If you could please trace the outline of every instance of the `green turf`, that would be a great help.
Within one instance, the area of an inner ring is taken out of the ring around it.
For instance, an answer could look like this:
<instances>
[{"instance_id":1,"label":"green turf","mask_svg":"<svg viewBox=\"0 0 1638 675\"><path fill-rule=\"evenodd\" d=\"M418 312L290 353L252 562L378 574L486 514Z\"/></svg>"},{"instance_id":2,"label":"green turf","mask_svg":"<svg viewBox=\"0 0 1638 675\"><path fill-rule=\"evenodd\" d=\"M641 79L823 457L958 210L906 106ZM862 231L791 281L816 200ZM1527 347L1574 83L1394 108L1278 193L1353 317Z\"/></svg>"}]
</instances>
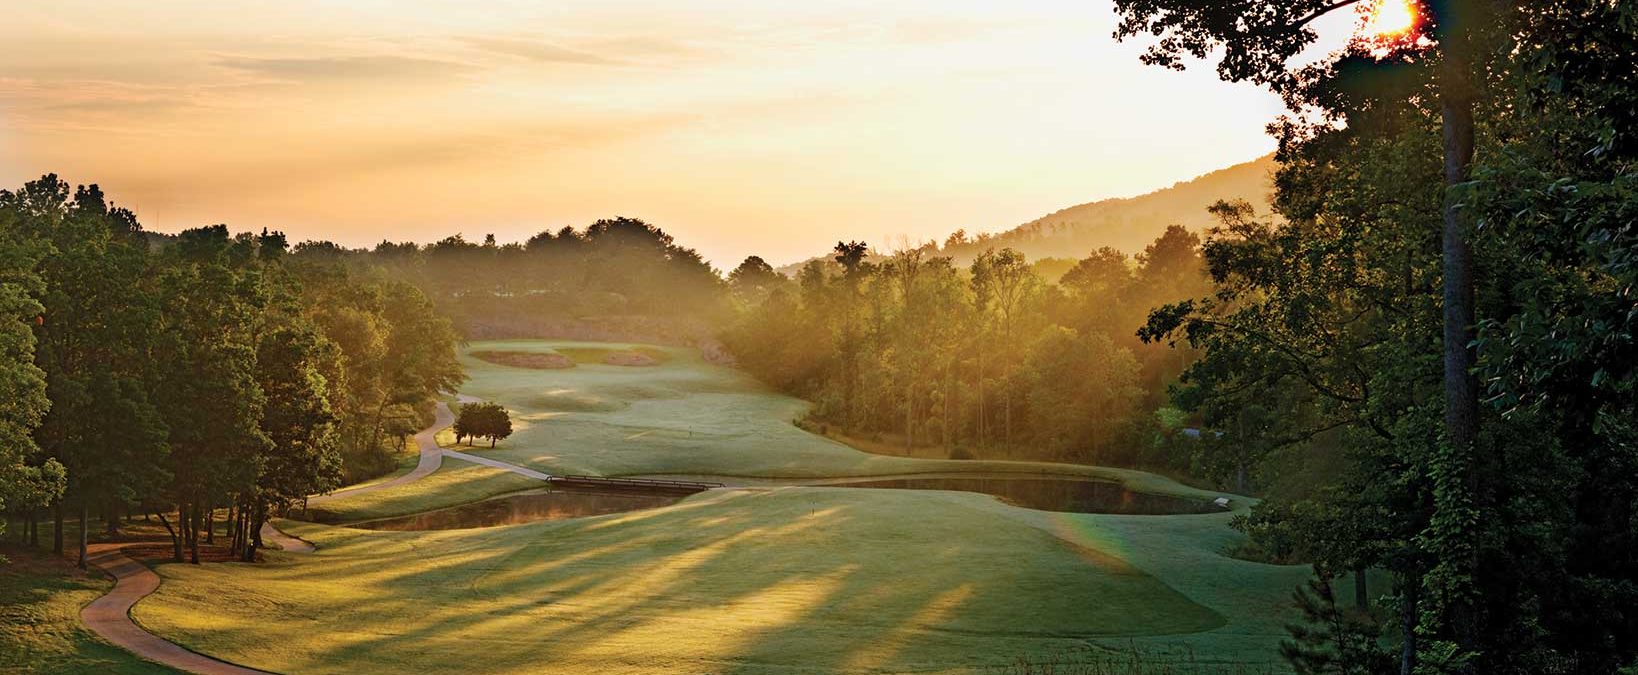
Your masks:
<instances>
[{"instance_id":1,"label":"green turf","mask_svg":"<svg viewBox=\"0 0 1638 675\"><path fill-rule=\"evenodd\" d=\"M454 506L501 494L542 487L542 482L503 470L446 457L437 472L410 483L354 494L343 492L330 499L310 505L305 518L319 522L332 523L356 522Z\"/></svg>"},{"instance_id":2,"label":"green turf","mask_svg":"<svg viewBox=\"0 0 1638 675\"><path fill-rule=\"evenodd\" d=\"M1179 655L1183 660L1280 668L1276 648L1294 614L1288 597L1310 570L1240 561L1222 553L1241 536L1226 526L1231 515L1129 516L1051 513L1012 507L984 495L950 492L775 487L711 492L666 508L618 516L477 530L417 533L376 532L288 522L291 533L319 544L316 556L276 556L274 565L160 566L166 585L134 613L147 626L200 651L267 669L309 672L469 670L475 672L958 672L1091 646ZM807 404L768 390L737 371L708 364L687 350L669 350L662 365L637 368L588 363L566 370L522 370L465 358L471 380L462 392L512 409L517 432L496 449L461 449L552 473L749 476L753 482L941 472L1048 472L1118 479L1134 489L1199 498L1218 496L1143 472L1024 462L924 460L870 455L794 427ZM536 485L513 474L450 460L443 470L417 483L322 504L325 519L348 522L435 509ZM472 344L474 351L628 350L634 346L511 341Z\"/></svg>"},{"instance_id":3,"label":"green turf","mask_svg":"<svg viewBox=\"0 0 1638 675\"><path fill-rule=\"evenodd\" d=\"M102 641L79 622L79 613L82 607L112 588L112 582L94 574L81 573L66 562L38 553L5 547L0 553L12 559L9 564L0 564L0 672L35 673L98 673L143 674L176 673L171 669L141 660L121 649Z\"/></svg>"},{"instance_id":4,"label":"green turf","mask_svg":"<svg viewBox=\"0 0 1638 675\"><path fill-rule=\"evenodd\" d=\"M422 533L384 533L286 522L292 533L317 543L319 554L271 565L160 566L165 586L134 613L144 626L201 651L259 668L287 672L787 672L946 670L1007 663L1020 654L1053 654L1091 638L1186 633L1219 628L1225 619L1120 559L1014 521L985 496L967 493L815 488L778 488L711 492L666 508L603 517L488 529Z\"/></svg>"},{"instance_id":5,"label":"green turf","mask_svg":"<svg viewBox=\"0 0 1638 675\"><path fill-rule=\"evenodd\" d=\"M1123 481L1135 489L1204 498L1219 496L1142 472L1034 462L929 460L871 455L799 429L792 422L806 412L808 403L774 392L739 370L708 364L690 349L665 348L662 365L639 368L590 364L567 370L547 371L502 366L467 357L462 359L470 378L462 393L503 404L513 413L514 435L494 450L474 449L479 454L557 474L622 475L662 474L802 478L881 475L951 471L1046 472L1096 476ZM532 341L473 342L467 350L579 353L589 350L662 350L656 347Z\"/></svg>"}]
</instances>

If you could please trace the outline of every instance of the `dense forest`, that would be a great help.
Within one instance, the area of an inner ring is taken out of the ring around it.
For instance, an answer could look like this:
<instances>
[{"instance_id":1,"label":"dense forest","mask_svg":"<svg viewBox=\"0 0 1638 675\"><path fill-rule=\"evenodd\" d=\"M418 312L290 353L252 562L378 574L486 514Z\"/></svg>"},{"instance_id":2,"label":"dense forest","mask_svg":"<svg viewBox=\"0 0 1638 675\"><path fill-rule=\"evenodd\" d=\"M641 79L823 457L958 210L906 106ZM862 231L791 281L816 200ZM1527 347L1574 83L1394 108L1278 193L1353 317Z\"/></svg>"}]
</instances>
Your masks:
<instances>
[{"instance_id":1,"label":"dense forest","mask_svg":"<svg viewBox=\"0 0 1638 675\"><path fill-rule=\"evenodd\" d=\"M64 552L64 519L77 519L81 566L92 514L113 530L127 514L154 514L171 533L175 559L198 561L200 537L215 537L212 521L218 509L230 511L231 550L253 560L261 522L275 509L391 468L406 436L421 427L435 397L464 379L454 353L458 337L418 288L366 269L296 260L279 232L231 235L223 225L188 230L176 236L147 237L131 211L109 204L96 185L76 188L50 174L15 191L0 191L0 288L5 318L3 441L0 445L0 505L22 523L19 535L38 546L40 518L50 514L55 551Z\"/></svg>"},{"instance_id":2,"label":"dense forest","mask_svg":"<svg viewBox=\"0 0 1638 675\"><path fill-rule=\"evenodd\" d=\"M1638 395L1638 303L1635 299L1638 203L1638 6L1612 2L1433 2L1407 32L1356 42L1335 58L1294 70L1289 61L1316 37L1308 22L1350 3L1117 0L1120 38L1154 38L1147 62L1181 68L1192 58L1220 52L1223 79L1259 83L1282 95L1294 111L1271 127L1280 142L1274 214L1231 202L1213 208L1221 223L1203 245L1213 291L1154 311L1143 330L1145 340L1189 346L1205 355L1187 369L1175 399L1224 435L1217 447L1252 462L1323 436L1346 460L1306 495L1267 500L1240 524L1265 559L1314 561L1321 579L1299 597L1314 623L1286 645L1287 659L1304 673L1610 673L1638 662ZM1391 571L1393 586L1372 611L1339 610L1326 581L1366 567Z\"/></svg>"},{"instance_id":3,"label":"dense forest","mask_svg":"<svg viewBox=\"0 0 1638 675\"><path fill-rule=\"evenodd\" d=\"M381 271L390 278L418 287L466 338L475 339L502 337L558 337L647 341L700 346L710 342L716 327L731 315L721 276L694 250L678 244L664 230L634 218L601 219L578 231L571 227L543 231L522 242L501 244L490 234L477 243L457 234L427 245L384 242L369 250L354 250L323 241L297 243L292 252L297 260L344 261Z\"/></svg>"},{"instance_id":4,"label":"dense forest","mask_svg":"<svg viewBox=\"0 0 1638 675\"><path fill-rule=\"evenodd\" d=\"M878 263L867 261L863 243L839 243L832 261L810 261L792 281L776 274L757 258L747 260L729 274L729 285L745 312L723 339L740 364L767 382L816 402L810 422L849 436L904 446L934 446L954 458L1020 458L1187 469L1192 459L1181 413L1167 407L1167 386L1193 358L1192 352L1141 343L1136 332L1149 308L1198 296L1209 290L1198 236L1175 225L1134 257L1106 247L1066 266L1049 259L1032 264L1012 248L989 249L963 268L932 245L901 251Z\"/></svg>"}]
</instances>

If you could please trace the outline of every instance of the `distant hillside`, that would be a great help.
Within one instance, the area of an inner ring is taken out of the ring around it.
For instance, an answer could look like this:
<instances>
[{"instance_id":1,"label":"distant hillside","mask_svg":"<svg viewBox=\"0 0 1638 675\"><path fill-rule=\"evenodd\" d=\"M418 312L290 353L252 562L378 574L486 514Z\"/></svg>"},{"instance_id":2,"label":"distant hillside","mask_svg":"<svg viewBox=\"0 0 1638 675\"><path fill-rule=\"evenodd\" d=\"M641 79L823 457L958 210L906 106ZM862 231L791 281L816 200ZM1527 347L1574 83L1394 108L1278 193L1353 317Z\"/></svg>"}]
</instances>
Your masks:
<instances>
[{"instance_id":1,"label":"distant hillside","mask_svg":"<svg viewBox=\"0 0 1638 675\"><path fill-rule=\"evenodd\" d=\"M1131 198L1109 199L1070 207L983 240L946 248L943 253L964 259L990 248L1011 247L1024 253L1031 259L1050 257L1083 258L1098 247L1109 246L1130 254L1140 252L1170 225L1178 224L1199 232L1214 224L1206 209L1215 201L1227 199L1246 199L1261 211L1269 210L1275 164L1271 155L1253 161L1228 167L1151 193Z\"/></svg>"},{"instance_id":2,"label":"distant hillside","mask_svg":"<svg viewBox=\"0 0 1638 675\"><path fill-rule=\"evenodd\" d=\"M1011 247L1024 253L1031 261L1046 258L1081 259L1099 247L1110 246L1132 255L1140 252L1174 223L1198 232L1214 224L1206 209L1217 200L1246 199L1261 212L1269 211L1275 163L1271 155L1239 164L1136 197L1108 199L1066 208L1031 222L997 234L984 233L964 241L948 240L936 254L954 257L963 264L988 248ZM782 273L793 274L802 267L800 262L779 269Z\"/></svg>"}]
</instances>

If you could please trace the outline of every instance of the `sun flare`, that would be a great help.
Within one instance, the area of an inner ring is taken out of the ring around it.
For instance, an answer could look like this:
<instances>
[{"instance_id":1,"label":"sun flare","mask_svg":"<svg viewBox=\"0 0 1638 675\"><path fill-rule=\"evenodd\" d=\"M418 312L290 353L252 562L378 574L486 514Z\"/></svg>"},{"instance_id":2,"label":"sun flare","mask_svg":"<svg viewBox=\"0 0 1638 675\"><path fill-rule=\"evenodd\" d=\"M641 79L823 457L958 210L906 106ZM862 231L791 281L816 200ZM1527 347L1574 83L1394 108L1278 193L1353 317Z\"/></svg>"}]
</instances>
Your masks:
<instances>
[{"instance_id":1,"label":"sun flare","mask_svg":"<svg viewBox=\"0 0 1638 675\"><path fill-rule=\"evenodd\" d=\"M1366 34L1380 38L1396 38L1406 35L1416 27L1419 21L1419 12L1413 0L1379 0L1372 11L1366 27Z\"/></svg>"}]
</instances>

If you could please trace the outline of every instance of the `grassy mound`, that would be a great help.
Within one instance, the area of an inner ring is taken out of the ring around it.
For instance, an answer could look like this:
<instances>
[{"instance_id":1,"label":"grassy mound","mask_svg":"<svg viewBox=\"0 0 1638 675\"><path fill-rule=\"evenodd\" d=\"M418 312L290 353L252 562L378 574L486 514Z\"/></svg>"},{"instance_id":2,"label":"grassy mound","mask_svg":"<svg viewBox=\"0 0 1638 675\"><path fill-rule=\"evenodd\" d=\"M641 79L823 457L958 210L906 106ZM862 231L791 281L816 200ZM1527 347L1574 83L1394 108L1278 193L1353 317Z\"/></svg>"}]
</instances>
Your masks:
<instances>
[{"instance_id":1,"label":"grassy mound","mask_svg":"<svg viewBox=\"0 0 1638 675\"><path fill-rule=\"evenodd\" d=\"M274 565L161 566L166 583L134 612L141 624L196 650L276 672L723 672L752 673L943 670L1009 663L1018 654L1050 654L1094 638L1197 632L1223 626L1224 619L1123 560L1011 521L980 495L810 488L711 492L666 508L587 519L488 529L419 533L366 532L287 522L291 533L318 543L320 553ZM274 606L279 615L301 620L269 621Z\"/></svg>"}]
</instances>

